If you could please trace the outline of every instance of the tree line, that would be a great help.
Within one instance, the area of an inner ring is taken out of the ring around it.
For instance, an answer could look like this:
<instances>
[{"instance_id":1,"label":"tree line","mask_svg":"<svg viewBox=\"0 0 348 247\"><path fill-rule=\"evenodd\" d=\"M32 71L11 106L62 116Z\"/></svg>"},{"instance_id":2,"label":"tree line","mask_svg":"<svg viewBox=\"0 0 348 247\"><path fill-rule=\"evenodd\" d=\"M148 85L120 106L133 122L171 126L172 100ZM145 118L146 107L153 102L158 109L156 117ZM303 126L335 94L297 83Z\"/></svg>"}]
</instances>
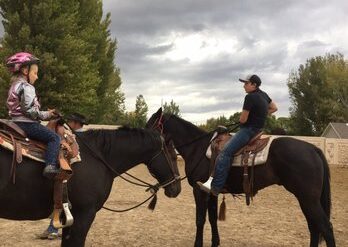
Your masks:
<instances>
[{"instance_id":1,"label":"tree line","mask_svg":"<svg viewBox=\"0 0 348 247\"><path fill-rule=\"evenodd\" d=\"M125 97L120 88L121 84L120 70L116 65L117 40L110 37L110 29L111 18L110 13L103 15L102 0L63 0L59 1L47 0L0 0L0 13L3 19L4 34L0 41L0 60L5 61L8 56L19 51L29 51L41 59L39 79L35 85L43 106L50 108L57 108L65 114L73 112L79 112L87 116L91 122L107 124L124 124L136 127L143 127L147 121L148 107L143 95L138 95L135 104L135 111L129 112L125 111ZM295 71L290 72L287 82L291 102L290 117L277 118L272 116L267 119L265 130L268 134L277 131L292 135L320 135L329 122L348 122L348 64L343 55L338 53L310 58ZM7 111L5 103L10 80L10 75L3 61L0 66L0 118L7 118ZM200 127L206 130L211 130L220 125L227 125L234 122L238 122L240 111L228 117L223 116L209 119ZM180 116L179 106L173 101L163 104L164 111Z\"/></svg>"}]
</instances>

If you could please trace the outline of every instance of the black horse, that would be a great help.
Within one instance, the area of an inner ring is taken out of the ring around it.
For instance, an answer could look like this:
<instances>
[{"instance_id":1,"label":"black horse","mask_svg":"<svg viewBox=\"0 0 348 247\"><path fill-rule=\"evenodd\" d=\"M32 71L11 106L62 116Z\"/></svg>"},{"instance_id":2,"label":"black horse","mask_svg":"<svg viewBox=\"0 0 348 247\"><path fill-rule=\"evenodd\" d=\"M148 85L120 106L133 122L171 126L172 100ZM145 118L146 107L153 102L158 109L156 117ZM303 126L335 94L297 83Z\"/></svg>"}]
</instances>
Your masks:
<instances>
[{"instance_id":1,"label":"black horse","mask_svg":"<svg viewBox=\"0 0 348 247\"><path fill-rule=\"evenodd\" d=\"M181 192L181 186L176 159L170 156L164 145L163 139L158 132L150 130L122 128L117 130L92 130L77 134L77 138L80 148L81 162L73 165L73 175L68 184L69 198L72 205L72 214L74 218L74 224L70 227L64 228L61 246L69 246L73 247L84 246L85 240L90 227L96 215L107 199L111 191L114 178L140 163L145 163L149 171L160 182L155 188L164 187L165 195L169 197L175 197ZM16 172L16 181L13 185L10 175L12 153L0 147L0 217L13 220L37 220L47 218L53 210L53 181L42 177L43 164L25 158L22 164L18 165Z\"/></svg>"},{"instance_id":2,"label":"black horse","mask_svg":"<svg viewBox=\"0 0 348 247\"><path fill-rule=\"evenodd\" d=\"M292 138L286 137L282 137L274 140L270 147L268 159L265 165L256 166L254 172L254 195L257 191L274 184L282 185L287 190L295 195L306 218L310 234L310 247L317 247L322 236L325 240L328 247L335 247L335 241L332 226L330 222L331 197L330 190L330 177L328 164L321 150L309 143ZM206 197L208 194L200 190L196 183L198 181L207 181L209 174L210 162L205 155L208 146L213 133L207 133L191 123L184 120L174 115L162 114L161 108L147 121L147 127L159 129L164 135L166 139L172 139L176 148L185 161L185 169L189 184L193 187L193 192L196 205L196 232L195 247L201 247L203 244L203 228L205 223L206 213L208 211L212 234L212 246L218 246L220 242L217 224L217 197L213 196ZM238 194L243 193L242 180L243 168L232 166L226 187L231 194Z\"/></svg>"}]
</instances>

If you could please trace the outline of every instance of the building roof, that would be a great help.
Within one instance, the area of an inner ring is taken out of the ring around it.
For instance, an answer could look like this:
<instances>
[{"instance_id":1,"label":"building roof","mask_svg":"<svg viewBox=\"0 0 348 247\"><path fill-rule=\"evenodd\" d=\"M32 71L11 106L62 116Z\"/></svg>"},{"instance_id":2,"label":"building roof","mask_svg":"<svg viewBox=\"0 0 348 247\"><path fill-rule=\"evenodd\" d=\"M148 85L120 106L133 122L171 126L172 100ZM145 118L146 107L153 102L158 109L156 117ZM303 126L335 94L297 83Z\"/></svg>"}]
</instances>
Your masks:
<instances>
[{"instance_id":1,"label":"building roof","mask_svg":"<svg viewBox=\"0 0 348 247\"><path fill-rule=\"evenodd\" d=\"M338 138L343 139L348 139L348 123L334 123L330 122L323 132L321 136L324 136L324 138L331 128L334 131Z\"/></svg>"}]
</instances>

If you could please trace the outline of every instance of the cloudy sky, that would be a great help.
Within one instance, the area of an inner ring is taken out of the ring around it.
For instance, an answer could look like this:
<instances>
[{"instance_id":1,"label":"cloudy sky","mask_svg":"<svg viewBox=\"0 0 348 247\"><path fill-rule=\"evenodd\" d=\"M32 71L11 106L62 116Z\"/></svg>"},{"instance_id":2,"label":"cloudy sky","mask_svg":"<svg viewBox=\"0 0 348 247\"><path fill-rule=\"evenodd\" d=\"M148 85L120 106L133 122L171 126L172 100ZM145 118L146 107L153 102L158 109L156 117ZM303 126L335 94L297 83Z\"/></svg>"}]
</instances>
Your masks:
<instances>
[{"instance_id":1,"label":"cloudy sky","mask_svg":"<svg viewBox=\"0 0 348 247\"><path fill-rule=\"evenodd\" d=\"M149 108L149 115L156 111L161 103L173 101L179 105L182 117L197 124L204 123L209 118L224 115L228 117L241 109L245 93L238 78L254 73L259 75L263 82L261 88L268 93L278 106L277 117L289 115L290 101L286 82L290 72L295 70L309 58L326 54L340 52L348 59L348 0L174 0L104 0L104 13L110 12L112 22L110 27L111 35L119 42L115 61L121 72L122 90L125 94L127 111L134 111L136 96L142 93ZM3 28L0 24L0 33L3 34Z\"/></svg>"},{"instance_id":2,"label":"cloudy sky","mask_svg":"<svg viewBox=\"0 0 348 247\"><path fill-rule=\"evenodd\" d=\"M347 59L348 53L348 0L325 1L321 0L237 0L140 0L136 1L122 0L104 0L104 11L111 13L111 35L118 40L118 49L115 62L121 71L122 89L126 97L126 106L128 111L134 110L136 96L142 93L148 105L150 115L164 102L173 101L179 105L182 117L196 123L204 123L206 119L222 115L229 116L240 110L245 94L241 84L237 79L251 73L259 74L263 82L262 87L278 105L277 117L289 115L290 100L286 83L289 73L309 58L330 53L341 52Z\"/></svg>"}]
</instances>

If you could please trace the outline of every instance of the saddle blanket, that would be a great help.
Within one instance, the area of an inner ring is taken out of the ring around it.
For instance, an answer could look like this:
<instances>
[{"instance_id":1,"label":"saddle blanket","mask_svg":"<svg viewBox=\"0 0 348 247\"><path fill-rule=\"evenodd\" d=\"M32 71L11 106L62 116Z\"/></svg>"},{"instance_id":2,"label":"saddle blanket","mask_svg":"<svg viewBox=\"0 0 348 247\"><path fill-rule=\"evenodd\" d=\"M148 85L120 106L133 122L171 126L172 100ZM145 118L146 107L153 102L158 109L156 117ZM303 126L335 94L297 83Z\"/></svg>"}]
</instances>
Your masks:
<instances>
[{"instance_id":1,"label":"saddle blanket","mask_svg":"<svg viewBox=\"0 0 348 247\"><path fill-rule=\"evenodd\" d=\"M255 161L254 165L260 165L265 164L268 157L269 149L272 142L277 137L273 136L271 136L269 141L265 148L260 151L261 152L256 153ZM230 166L241 167L242 155L237 155L239 156L234 156L233 162ZM211 159L212 153L211 145L210 144L206 152L206 154L207 158ZM250 153L249 159L248 166L252 166L252 161L255 155L253 152L251 155ZM217 133L215 133L211 139L212 142L217 135Z\"/></svg>"}]
</instances>

